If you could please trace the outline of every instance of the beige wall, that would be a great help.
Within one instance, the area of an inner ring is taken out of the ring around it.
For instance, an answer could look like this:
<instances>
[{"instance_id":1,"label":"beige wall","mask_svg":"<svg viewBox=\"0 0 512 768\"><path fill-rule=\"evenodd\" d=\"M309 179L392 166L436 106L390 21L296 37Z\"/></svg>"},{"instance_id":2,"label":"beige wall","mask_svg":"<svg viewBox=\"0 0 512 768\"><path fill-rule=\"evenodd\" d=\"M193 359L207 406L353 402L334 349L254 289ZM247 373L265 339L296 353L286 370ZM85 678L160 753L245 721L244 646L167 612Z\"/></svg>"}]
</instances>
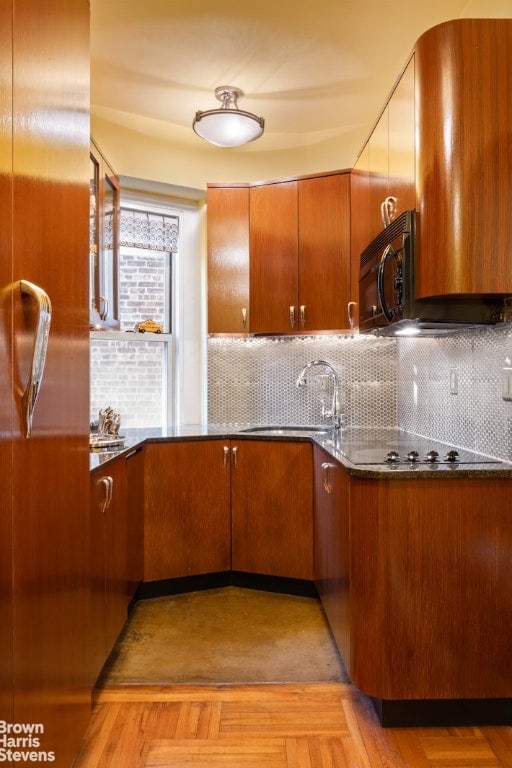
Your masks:
<instances>
[{"instance_id":1,"label":"beige wall","mask_svg":"<svg viewBox=\"0 0 512 768\"><path fill-rule=\"evenodd\" d=\"M248 182L273 179L352 167L360 149L360 131L355 130L348 134L335 136L315 144L291 150L282 149L268 152L251 151L250 144L243 148L227 149L210 146L194 134L191 127L185 132L191 135L157 136L154 125L147 125L146 133L143 119L127 115L124 124L93 114L91 120L92 134L116 170L121 175L205 191L207 182Z\"/></svg>"}]
</instances>

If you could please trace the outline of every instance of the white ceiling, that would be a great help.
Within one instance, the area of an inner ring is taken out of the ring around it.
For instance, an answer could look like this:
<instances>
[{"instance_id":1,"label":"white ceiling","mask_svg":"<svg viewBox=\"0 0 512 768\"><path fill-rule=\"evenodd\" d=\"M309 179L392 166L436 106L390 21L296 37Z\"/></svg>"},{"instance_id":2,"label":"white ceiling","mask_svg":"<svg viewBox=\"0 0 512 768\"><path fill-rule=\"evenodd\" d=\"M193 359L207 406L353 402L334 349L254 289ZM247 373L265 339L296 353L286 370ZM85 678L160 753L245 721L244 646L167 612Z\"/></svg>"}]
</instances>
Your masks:
<instances>
[{"instance_id":1,"label":"white ceiling","mask_svg":"<svg viewBox=\"0 0 512 768\"><path fill-rule=\"evenodd\" d=\"M236 86L246 93L239 106L266 118L265 136L245 148L249 152L280 150L313 145L344 134L357 135L361 147L416 39L428 28L451 18L470 16L512 16L512 0L257 0L91 0L92 115L146 134L149 140L163 137L189 148L206 143L192 132L191 125L195 111L219 107L213 92L218 85Z\"/></svg>"}]
</instances>

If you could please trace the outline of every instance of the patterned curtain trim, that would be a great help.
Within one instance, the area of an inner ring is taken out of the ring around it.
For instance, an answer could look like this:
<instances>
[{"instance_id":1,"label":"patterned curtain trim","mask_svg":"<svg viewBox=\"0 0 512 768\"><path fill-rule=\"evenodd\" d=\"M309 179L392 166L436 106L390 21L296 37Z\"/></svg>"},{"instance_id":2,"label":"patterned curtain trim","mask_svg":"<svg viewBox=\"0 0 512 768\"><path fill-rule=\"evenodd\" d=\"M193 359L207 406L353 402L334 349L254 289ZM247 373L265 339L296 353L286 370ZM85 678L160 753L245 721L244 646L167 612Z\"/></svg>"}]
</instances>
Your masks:
<instances>
[{"instance_id":1,"label":"patterned curtain trim","mask_svg":"<svg viewBox=\"0 0 512 768\"><path fill-rule=\"evenodd\" d=\"M120 212L120 238L119 242L120 246L124 246L149 250L177 253L178 249L179 227L179 221L176 217L122 208Z\"/></svg>"}]
</instances>

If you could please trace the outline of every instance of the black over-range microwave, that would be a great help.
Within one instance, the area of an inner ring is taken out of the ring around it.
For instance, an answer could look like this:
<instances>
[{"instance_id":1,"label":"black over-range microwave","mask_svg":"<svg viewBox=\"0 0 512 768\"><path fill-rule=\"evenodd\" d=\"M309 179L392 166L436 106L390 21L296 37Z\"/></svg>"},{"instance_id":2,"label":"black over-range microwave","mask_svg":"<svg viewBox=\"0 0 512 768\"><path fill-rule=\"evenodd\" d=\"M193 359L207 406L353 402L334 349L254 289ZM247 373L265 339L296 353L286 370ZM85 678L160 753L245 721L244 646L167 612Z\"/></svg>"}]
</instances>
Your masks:
<instances>
[{"instance_id":1,"label":"black over-range microwave","mask_svg":"<svg viewBox=\"0 0 512 768\"><path fill-rule=\"evenodd\" d=\"M460 301L451 297L431 299L415 299L415 211L406 211L396 218L369 244L360 256L359 289L359 329L361 333L373 332L379 335L427 335L436 336L454 332L470 325L493 324L503 319L503 305L481 297Z\"/></svg>"}]
</instances>

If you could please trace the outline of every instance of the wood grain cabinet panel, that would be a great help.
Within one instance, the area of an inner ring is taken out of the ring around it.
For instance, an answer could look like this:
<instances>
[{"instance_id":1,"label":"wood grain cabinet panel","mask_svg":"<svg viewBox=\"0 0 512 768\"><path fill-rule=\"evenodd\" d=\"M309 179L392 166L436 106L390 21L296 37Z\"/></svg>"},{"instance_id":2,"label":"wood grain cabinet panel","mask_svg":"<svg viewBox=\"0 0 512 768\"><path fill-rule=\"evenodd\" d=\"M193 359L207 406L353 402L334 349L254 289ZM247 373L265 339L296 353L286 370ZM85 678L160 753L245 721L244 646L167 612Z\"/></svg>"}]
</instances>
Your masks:
<instances>
[{"instance_id":1,"label":"wood grain cabinet panel","mask_svg":"<svg viewBox=\"0 0 512 768\"><path fill-rule=\"evenodd\" d=\"M403 211L416 209L415 161L416 157L415 86L415 61L413 55L398 79L387 102L357 160L352 171L351 227L352 231L352 245L355 268L359 271L359 257L371 240L379 234L386 225L386 210L394 219Z\"/></svg>"},{"instance_id":2,"label":"wood grain cabinet panel","mask_svg":"<svg viewBox=\"0 0 512 768\"><path fill-rule=\"evenodd\" d=\"M0 33L2 40L2 138L0 156L7 152L11 158L10 177L0 173L0 190L10 186L11 201L5 209L12 214L10 227L2 230L2 295L11 292L13 327L5 338L9 363L2 377L1 413L6 414L13 402L12 430L5 432L2 414L2 440L8 443L8 459L2 467L2 488L7 473L12 492L2 513L2 533L4 537L3 516L12 514L12 616L14 721L20 723L44 723L44 749L55 752L54 766L70 766L90 717L90 692L94 678L89 656L90 598L90 524L88 502L89 479L88 316L89 134L89 8L86 0L12 0L2 3ZM22 279L41 287L50 298L53 311L43 378L33 416L30 438L21 417L20 394L27 386L38 311L36 301L19 291ZM12 51L12 77L4 77L8 52ZM1 316L4 324L7 310L3 305ZM7 231L11 242L3 241Z\"/></svg>"},{"instance_id":3,"label":"wood grain cabinet panel","mask_svg":"<svg viewBox=\"0 0 512 768\"><path fill-rule=\"evenodd\" d=\"M251 315L250 330L254 333L287 333L299 331L298 284L298 188L296 181L289 181L250 187L250 297Z\"/></svg>"},{"instance_id":4,"label":"wood grain cabinet panel","mask_svg":"<svg viewBox=\"0 0 512 768\"><path fill-rule=\"evenodd\" d=\"M512 221L509 215L512 205L512 165L509 134L512 123L512 104L507 95L512 87L512 61L509 53L512 42L512 19L457 19L439 25L425 32L419 39L354 167L353 174L352 225L353 229L352 248L360 253L385 226L379 212L386 196L394 199L395 216L406 209L416 209L416 292L418 298L497 296L497 303L512 293L512 274L507 254L512 235Z\"/></svg>"},{"instance_id":5,"label":"wood grain cabinet panel","mask_svg":"<svg viewBox=\"0 0 512 768\"><path fill-rule=\"evenodd\" d=\"M207 236L208 270L207 276L208 292L208 333L247 333L249 329L250 314L249 295L249 186L221 187L213 185L207 185Z\"/></svg>"},{"instance_id":6,"label":"wood grain cabinet panel","mask_svg":"<svg viewBox=\"0 0 512 768\"><path fill-rule=\"evenodd\" d=\"M314 449L314 578L318 594L347 671L350 673L351 650L350 597L350 539L349 474L330 455L315 445Z\"/></svg>"},{"instance_id":7,"label":"wood grain cabinet panel","mask_svg":"<svg viewBox=\"0 0 512 768\"><path fill-rule=\"evenodd\" d=\"M208 329L210 333L266 333L295 334L349 328L348 303L353 299L350 244L350 173L334 172L300 179L236 187L208 186Z\"/></svg>"},{"instance_id":8,"label":"wood grain cabinet panel","mask_svg":"<svg viewBox=\"0 0 512 768\"><path fill-rule=\"evenodd\" d=\"M309 443L251 440L195 440L146 446L145 489L144 582L234 570L258 574L313 580L313 549L312 448Z\"/></svg>"},{"instance_id":9,"label":"wood grain cabinet panel","mask_svg":"<svg viewBox=\"0 0 512 768\"><path fill-rule=\"evenodd\" d=\"M298 244L298 306L299 330L303 332L343 329L349 328L348 305L351 300L350 213L350 173L343 173L298 180L298 225L299 229Z\"/></svg>"},{"instance_id":10,"label":"wood grain cabinet panel","mask_svg":"<svg viewBox=\"0 0 512 768\"><path fill-rule=\"evenodd\" d=\"M128 596L128 532L127 517L126 470L124 457L109 463L108 468L95 470L91 475L91 518L93 522L93 535L91 551L91 562L93 566L94 582L93 612L94 652L98 674L127 618Z\"/></svg>"},{"instance_id":11,"label":"wood grain cabinet panel","mask_svg":"<svg viewBox=\"0 0 512 768\"><path fill-rule=\"evenodd\" d=\"M0 464L0 660L0 717L8 721L13 719L12 576L12 500L13 494L11 438L13 431L13 408L11 376L12 366L8 345L0 344ZM11 3L3 3L0 8L0 77L2 84L0 91L0 109L2 116L0 123L0 255L0 284L3 288L12 284L13 261L12 256L12 38L12 19L13 11ZM12 340L12 297L4 294L0 316L0 338Z\"/></svg>"},{"instance_id":12,"label":"wood grain cabinet panel","mask_svg":"<svg viewBox=\"0 0 512 768\"><path fill-rule=\"evenodd\" d=\"M308 442L252 441L232 441L231 505L232 523L232 569L238 571L310 580L313 576L313 492L312 447Z\"/></svg>"},{"instance_id":13,"label":"wood grain cabinet panel","mask_svg":"<svg viewBox=\"0 0 512 768\"><path fill-rule=\"evenodd\" d=\"M509 502L512 485L508 479L378 480L351 478L350 489L351 512L350 523L351 549L350 574L351 612L351 678L356 686L369 695L388 700L510 698L512 694L510 668L512 628L511 565L512 537Z\"/></svg>"},{"instance_id":14,"label":"wood grain cabinet panel","mask_svg":"<svg viewBox=\"0 0 512 768\"><path fill-rule=\"evenodd\" d=\"M198 440L161 444L148 444L146 448L145 471L144 582L230 570L230 473L229 440Z\"/></svg>"},{"instance_id":15,"label":"wood grain cabinet panel","mask_svg":"<svg viewBox=\"0 0 512 768\"><path fill-rule=\"evenodd\" d=\"M416 44L417 116L418 147L417 168L418 247L419 253L417 280L419 297L464 294L512 294L512 284L509 251L512 234L512 155L510 133L512 122L512 102L509 96L512 85L512 19L463 19L442 24L426 32Z\"/></svg>"}]
</instances>

